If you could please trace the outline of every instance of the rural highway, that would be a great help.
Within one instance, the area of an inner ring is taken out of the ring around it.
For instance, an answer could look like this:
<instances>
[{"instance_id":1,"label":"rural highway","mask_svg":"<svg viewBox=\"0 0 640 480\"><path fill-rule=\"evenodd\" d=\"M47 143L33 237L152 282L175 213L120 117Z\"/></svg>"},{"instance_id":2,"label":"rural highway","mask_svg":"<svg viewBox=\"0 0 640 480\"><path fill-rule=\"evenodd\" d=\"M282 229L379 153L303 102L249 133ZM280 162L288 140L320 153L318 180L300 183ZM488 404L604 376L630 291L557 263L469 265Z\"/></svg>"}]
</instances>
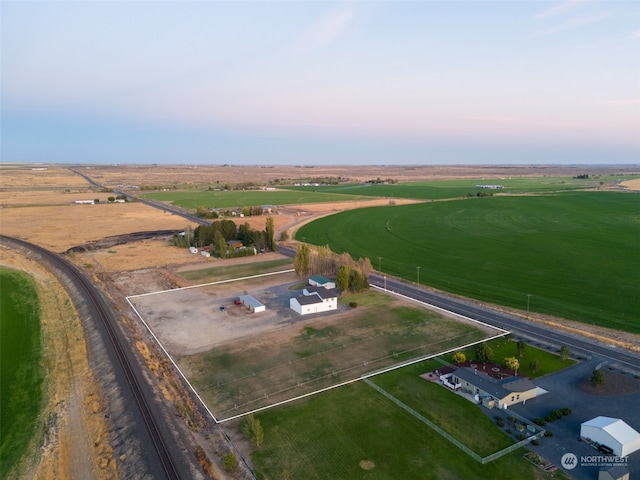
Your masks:
<instances>
[{"instance_id":1,"label":"rural highway","mask_svg":"<svg viewBox=\"0 0 640 480\"><path fill-rule=\"evenodd\" d=\"M640 355L576 335L569 334L560 330L537 324L478 304L452 297L446 294L433 292L379 273L369 275L369 284L383 291L386 285L387 290L442 309L510 331L515 335L524 337L541 344L558 348L564 344L570 347L572 353L587 357L592 356L598 356L611 363L618 363L627 367L640 371ZM280 246L278 251L286 256L295 257L295 250L288 247Z\"/></svg>"}]
</instances>

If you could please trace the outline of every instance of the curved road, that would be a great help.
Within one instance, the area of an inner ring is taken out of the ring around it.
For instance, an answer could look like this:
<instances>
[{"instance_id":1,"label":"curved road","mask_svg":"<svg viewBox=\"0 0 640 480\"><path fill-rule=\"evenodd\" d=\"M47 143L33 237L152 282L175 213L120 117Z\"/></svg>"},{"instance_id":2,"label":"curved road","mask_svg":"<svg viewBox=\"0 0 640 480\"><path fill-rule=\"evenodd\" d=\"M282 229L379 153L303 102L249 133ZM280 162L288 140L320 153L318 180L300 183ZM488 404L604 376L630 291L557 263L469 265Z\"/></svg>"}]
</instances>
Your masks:
<instances>
[{"instance_id":1,"label":"curved road","mask_svg":"<svg viewBox=\"0 0 640 480\"><path fill-rule=\"evenodd\" d=\"M533 323L517 317L480 305L449 296L443 293L432 292L382 274L376 273L370 275L369 279L372 286L381 290L387 290L442 309L510 331L515 335L523 336L539 343L554 346L558 348L564 344L570 347L572 352L584 356L590 356L595 355L640 371L640 355L576 335L569 334L559 330ZM295 257L295 250L289 247L280 246L279 252L290 257Z\"/></svg>"},{"instance_id":2,"label":"curved road","mask_svg":"<svg viewBox=\"0 0 640 480\"><path fill-rule=\"evenodd\" d=\"M153 478L179 479L186 478L182 472L188 471L183 460L171 446L175 445L174 437L167 425L160 421L162 415L154 399L154 394L137 365L137 361L116 321L110 307L93 283L73 264L56 254L36 245L14 238L0 235L0 242L23 252L43 264L58 278L68 291L83 319L83 323L91 322L91 326L99 332L108 356L112 361L113 372L126 410L132 420L131 431L143 452L140 458L147 463L148 473Z\"/></svg>"}]
</instances>

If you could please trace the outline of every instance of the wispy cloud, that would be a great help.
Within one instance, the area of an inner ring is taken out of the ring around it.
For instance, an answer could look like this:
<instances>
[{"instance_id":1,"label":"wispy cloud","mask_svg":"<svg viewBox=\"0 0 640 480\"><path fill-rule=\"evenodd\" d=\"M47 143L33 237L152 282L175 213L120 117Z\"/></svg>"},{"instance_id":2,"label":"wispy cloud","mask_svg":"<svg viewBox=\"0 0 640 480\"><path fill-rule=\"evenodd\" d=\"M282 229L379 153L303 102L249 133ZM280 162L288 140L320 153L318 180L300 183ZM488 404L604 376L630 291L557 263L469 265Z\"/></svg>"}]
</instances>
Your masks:
<instances>
[{"instance_id":1,"label":"wispy cloud","mask_svg":"<svg viewBox=\"0 0 640 480\"><path fill-rule=\"evenodd\" d=\"M545 29L539 32L540 35L544 35L589 25L602 21L610 17L614 12L611 10L606 10L604 11L597 12L590 14L575 16L568 19L563 22Z\"/></svg>"},{"instance_id":2,"label":"wispy cloud","mask_svg":"<svg viewBox=\"0 0 640 480\"><path fill-rule=\"evenodd\" d=\"M355 17L356 11L354 3L349 5L337 8L331 11L319 19L305 30L293 43L290 50L296 53L301 53L313 50L329 44L341 36L345 30L349 27Z\"/></svg>"},{"instance_id":3,"label":"wispy cloud","mask_svg":"<svg viewBox=\"0 0 640 480\"><path fill-rule=\"evenodd\" d=\"M559 3L542 11L535 15L535 19L543 19L547 18L554 17L568 13L578 8L589 0L568 0Z\"/></svg>"}]
</instances>

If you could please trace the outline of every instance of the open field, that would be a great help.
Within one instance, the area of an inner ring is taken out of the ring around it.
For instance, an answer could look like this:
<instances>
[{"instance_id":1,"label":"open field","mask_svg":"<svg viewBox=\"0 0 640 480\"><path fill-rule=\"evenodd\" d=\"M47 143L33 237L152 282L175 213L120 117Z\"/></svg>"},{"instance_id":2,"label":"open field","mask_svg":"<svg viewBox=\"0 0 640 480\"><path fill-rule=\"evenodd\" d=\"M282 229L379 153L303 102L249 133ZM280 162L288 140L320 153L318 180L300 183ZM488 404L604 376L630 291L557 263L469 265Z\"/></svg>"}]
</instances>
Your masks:
<instances>
[{"instance_id":1,"label":"open field","mask_svg":"<svg viewBox=\"0 0 640 480\"><path fill-rule=\"evenodd\" d=\"M486 465L480 464L364 383L360 382L314 396L304 402L266 411L257 415L265 432L265 445L253 450L252 459L259 478L288 478L352 480L361 479L395 479L438 480L449 478L512 480L548 478L521 457L526 449L518 450ZM457 429L464 428L463 437L467 436L466 429L474 424L483 429L470 434L481 436L481 443L496 444L510 443L508 437L478 412L478 406L422 379L416 365L387 374L391 385L398 383L403 390L408 384L404 371L409 370L407 375L415 378L418 390L411 396L428 412L433 404L437 410L438 420L450 427L459 422ZM472 418L471 424L465 422Z\"/></svg>"},{"instance_id":2,"label":"open field","mask_svg":"<svg viewBox=\"0 0 640 480\"><path fill-rule=\"evenodd\" d=\"M371 184L297 187L284 187L291 190L311 192L383 197L385 198L436 199L457 198L469 195L473 196L480 192L497 195L504 194L508 195L533 193L538 194L560 191L591 189L620 188L619 179L636 178L632 176L622 176L608 175L587 179L577 179L570 177L552 177L482 178L474 178L451 180L438 180L392 184ZM502 185L502 189L479 189L475 186L479 184L484 185Z\"/></svg>"},{"instance_id":3,"label":"open field","mask_svg":"<svg viewBox=\"0 0 640 480\"><path fill-rule=\"evenodd\" d=\"M199 205L208 208L221 208L244 207L267 205L283 205L324 202L346 202L369 199L368 197L335 193L321 193L300 191L278 190L274 191L249 190L245 191L201 191L197 192L189 191L142 193L140 197L152 200L167 202L180 207L190 209L196 209Z\"/></svg>"},{"instance_id":4,"label":"open field","mask_svg":"<svg viewBox=\"0 0 640 480\"><path fill-rule=\"evenodd\" d=\"M171 188L175 185L191 185L196 188L215 187L225 183L270 182L276 184L288 180L301 181L332 177L359 182L378 179L394 179L402 182L441 179L472 178L492 178L522 176L574 176L586 173L593 175L621 175L640 172L639 165L608 165L604 166L580 165L445 165L354 166L344 165L323 166L249 165L211 165L207 166L173 165L89 165L76 168L100 184L113 188L119 185L160 186Z\"/></svg>"},{"instance_id":5,"label":"open field","mask_svg":"<svg viewBox=\"0 0 640 480\"><path fill-rule=\"evenodd\" d=\"M278 275L269 286L259 290L245 279L233 294L234 283L129 298L136 309L174 358L219 420L231 417L356 379L364 374L405 361L431 355L480 340L499 333L494 329L448 318L411 303L373 292L345 297L341 303L355 301L360 305L356 310L342 304L338 311L302 317L288 308L288 298L300 294L298 281L283 284ZM267 312L251 314L242 306L233 305L233 297L248 292L267 306ZM220 305L226 305L226 311L218 310Z\"/></svg>"},{"instance_id":6,"label":"open field","mask_svg":"<svg viewBox=\"0 0 640 480\"><path fill-rule=\"evenodd\" d=\"M0 439L0 478L7 478L9 473L17 464L22 454L28 447L34 434L42 406L44 372L41 365L41 347L40 308L35 284L29 276L16 270L0 267L0 295L2 300L0 304L0 378L2 386L0 390L0 424L2 428Z\"/></svg>"},{"instance_id":7,"label":"open field","mask_svg":"<svg viewBox=\"0 0 640 480\"><path fill-rule=\"evenodd\" d=\"M496 197L356 210L332 215L302 226L295 237L319 245L328 245L335 252L349 251L354 257L381 258L382 272L416 281L416 266L420 266L420 282L453 293L493 303L526 310L528 296L531 311L636 333L640 332L637 314L640 308L637 286L640 282L640 249L640 226L637 215L640 204L640 196L633 193L597 192L576 192L553 196Z\"/></svg>"}]
</instances>

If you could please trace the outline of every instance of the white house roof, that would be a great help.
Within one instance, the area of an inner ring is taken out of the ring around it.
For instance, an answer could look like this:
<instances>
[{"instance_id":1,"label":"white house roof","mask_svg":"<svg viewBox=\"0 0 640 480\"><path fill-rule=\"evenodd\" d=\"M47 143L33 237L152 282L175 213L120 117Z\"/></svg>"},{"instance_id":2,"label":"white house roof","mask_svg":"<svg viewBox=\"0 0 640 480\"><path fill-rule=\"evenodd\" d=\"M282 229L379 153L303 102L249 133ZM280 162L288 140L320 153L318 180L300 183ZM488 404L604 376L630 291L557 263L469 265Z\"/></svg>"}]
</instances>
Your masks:
<instances>
[{"instance_id":1,"label":"white house roof","mask_svg":"<svg viewBox=\"0 0 640 480\"><path fill-rule=\"evenodd\" d=\"M623 421L624 420L604 416L600 416L581 424L584 426L602 429L622 444L626 444L635 441L640 437L640 433L639 433Z\"/></svg>"}]
</instances>

